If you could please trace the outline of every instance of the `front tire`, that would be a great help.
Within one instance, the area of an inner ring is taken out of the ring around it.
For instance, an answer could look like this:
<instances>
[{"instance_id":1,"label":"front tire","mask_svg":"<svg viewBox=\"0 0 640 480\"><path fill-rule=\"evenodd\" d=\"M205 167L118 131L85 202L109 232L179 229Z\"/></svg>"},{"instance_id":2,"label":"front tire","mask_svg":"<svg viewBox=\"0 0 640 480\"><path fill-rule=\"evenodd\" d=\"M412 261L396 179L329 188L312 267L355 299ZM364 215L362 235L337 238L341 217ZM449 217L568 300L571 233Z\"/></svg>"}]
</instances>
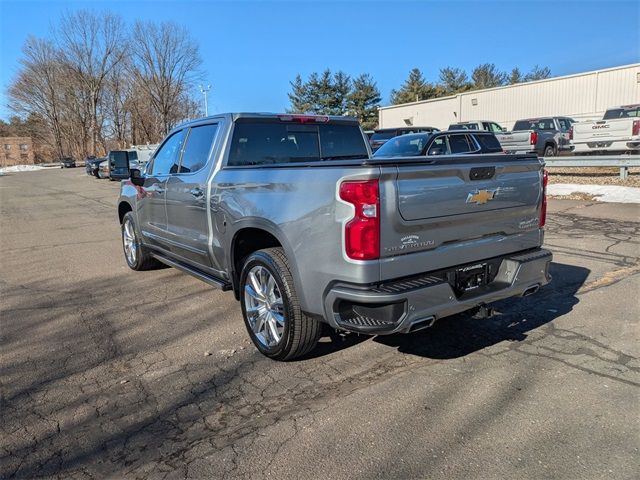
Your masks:
<instances>
[{"instance_id":1,"label":"front tire","mask_svg":"<svg viewBox=\"0 0 640 480\"><path fill-rule=\"evenodd\" d=\"M290 360L305 355L315 347L319 339L322 325L317 319L309 317L302 312L294 287L293 280L287 258L281 248L270 248L255 252L245 259L240 278L240 297L244 321L251 340L261 353L275 360Z\"/></svg>"},{"instance_id":2,"label":"front tire","mask_svg":"<svg viewBox=\"0 0 640 480\"><path fill-rule=\"evenodd\" d=\"M147 248L142 245L136 226L133 212L127 212L123 218L121 229L124 255L128 266L133 270L138 271L153 269L161 266L160 262L152 256Z\"/></svg>"}]
</instances>

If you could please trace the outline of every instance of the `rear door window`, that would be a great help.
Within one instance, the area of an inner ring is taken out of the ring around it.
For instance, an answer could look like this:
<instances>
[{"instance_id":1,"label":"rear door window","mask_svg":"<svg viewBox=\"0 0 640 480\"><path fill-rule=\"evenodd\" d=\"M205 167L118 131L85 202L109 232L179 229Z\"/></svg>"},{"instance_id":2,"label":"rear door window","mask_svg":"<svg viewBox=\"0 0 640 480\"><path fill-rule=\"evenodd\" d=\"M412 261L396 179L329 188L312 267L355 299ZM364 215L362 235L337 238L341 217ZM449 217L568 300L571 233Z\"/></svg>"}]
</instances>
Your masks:
<instances>
[{"instance_id":1,"label":"rear door window","mask_svg":"<svg viewBox=\"0 0 640 480\"><path fill-rule=\"evenodd\" d=\"M206 165L214 138L218 128L218 124L210 124L191 128L185 144L179 169L179 173L192 173L200 170Z\"/></svg>"},{"instance_id":2,"label":"rear door window","mask_svg":"<svg viewBox=\"0 0 640 480\"><path fill-rule=\"evenodd\" d=\"M493 134L489 134L481 135L480 134L475 137L478 142L481 146L483 151L487 153L496 153L504 151L497 138Z\"/></svg>"},{"instance_id":3,"label":"rear door window","mask_svg":"<svg viewBox=\"0 0 640 480\"><path fill-rule=\"evenodd\" d=\"M233 166L268 165L272 164L368 158L368 151L359 126L351 124L327 124L313 125L293 123L282 123L238 121L235 126L231 144L228 165Z\"/></svg>"},{"instance_id":4,"label":"rear door window","mask_svg":"<svg viewBox=\"0 0 640 480\"><path fill-rule=\"evenodd\" d=\"M449 143L451 154L459 154L468 153L477 150L477 148L471 139L468 135L449 135Z\"/></svg>"}]
</instances>

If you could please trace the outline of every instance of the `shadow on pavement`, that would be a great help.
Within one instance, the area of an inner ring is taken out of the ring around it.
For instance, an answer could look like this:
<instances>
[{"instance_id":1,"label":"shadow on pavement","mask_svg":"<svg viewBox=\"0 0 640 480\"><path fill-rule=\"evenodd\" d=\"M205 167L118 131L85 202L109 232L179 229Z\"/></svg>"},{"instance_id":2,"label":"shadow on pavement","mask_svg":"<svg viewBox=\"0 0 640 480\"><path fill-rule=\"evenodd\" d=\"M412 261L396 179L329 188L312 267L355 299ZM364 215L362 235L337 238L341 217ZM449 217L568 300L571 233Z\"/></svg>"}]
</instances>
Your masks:
<instances>
[{"instance_id":1,"label":"shadow on pavement","mask_svg":"<svg viewBox=\"0 0 640 480\"><path fill-rule=\"evenodd\" d=\"M407 335L401 334L376 337L374 341L397 348L401 352L437 359L449 359L461 357L506 340L516 342L525 341L528 332L570 312L579 301L576 294L587 278L590 270L582 267L564 264L551 263L550 272L553 278L552 282L533 295L525 298L513 298L500 301L493 304L498 313L490 319L477 319L466 313L457 315L440 320L433 327L417 333Z\"/></svg>"}]
</instances>

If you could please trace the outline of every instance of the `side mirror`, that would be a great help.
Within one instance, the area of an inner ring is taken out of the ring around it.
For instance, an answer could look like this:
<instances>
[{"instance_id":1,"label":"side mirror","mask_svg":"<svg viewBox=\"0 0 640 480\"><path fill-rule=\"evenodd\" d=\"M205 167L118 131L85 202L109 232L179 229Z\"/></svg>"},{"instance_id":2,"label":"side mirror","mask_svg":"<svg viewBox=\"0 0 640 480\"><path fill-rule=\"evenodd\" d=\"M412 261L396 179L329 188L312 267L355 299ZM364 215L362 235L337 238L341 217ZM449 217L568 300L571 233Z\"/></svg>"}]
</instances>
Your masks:
<instances>
[{"instance_id":1,"label":"side mirror","mask_svg":"<svg viewBox=\"0 0 640 480\"><path fill-rule=\"evenodd\" d=\"M130 179L133 184L137 186L143 186L144 184L144 178L140 170L138 169L131 169L130 172Z\"/></svg>"}]
</instances>

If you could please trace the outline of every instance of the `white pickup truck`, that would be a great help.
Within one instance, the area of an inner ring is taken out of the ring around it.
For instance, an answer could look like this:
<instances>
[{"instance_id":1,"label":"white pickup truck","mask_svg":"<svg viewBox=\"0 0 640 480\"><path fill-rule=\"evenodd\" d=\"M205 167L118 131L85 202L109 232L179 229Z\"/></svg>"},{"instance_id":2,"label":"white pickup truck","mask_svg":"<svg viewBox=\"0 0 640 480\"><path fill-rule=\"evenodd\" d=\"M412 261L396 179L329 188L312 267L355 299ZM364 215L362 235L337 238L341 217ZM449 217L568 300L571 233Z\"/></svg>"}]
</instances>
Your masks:
<instances>
[{"instance_id":1,"label":"white pickup truck","mask_svg":"<svg viewBox=\"0 0 640 480\"><path fill-rule=\"evenodd\" d=\"M609 108L605 113L602 120L576 123L573 126L573 137L571 142L574 147L574 154L595 153L640 153L640 104Z\"/></svg>"}]
</instances>

